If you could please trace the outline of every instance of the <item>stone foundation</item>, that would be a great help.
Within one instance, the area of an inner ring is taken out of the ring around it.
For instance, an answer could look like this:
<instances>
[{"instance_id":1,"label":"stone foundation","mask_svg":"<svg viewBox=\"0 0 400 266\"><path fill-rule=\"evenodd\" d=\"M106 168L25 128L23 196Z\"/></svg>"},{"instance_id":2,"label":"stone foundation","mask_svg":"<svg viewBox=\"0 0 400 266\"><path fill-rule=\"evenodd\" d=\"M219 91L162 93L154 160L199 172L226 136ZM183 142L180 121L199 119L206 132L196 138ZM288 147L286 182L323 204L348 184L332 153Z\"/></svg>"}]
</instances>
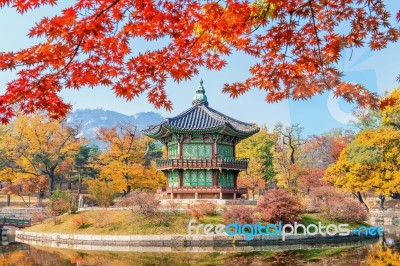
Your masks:
<instances>
[{"instance_id":1,"label":"stone foundation","mask_svg":"<svg viewBox=\"0 0 400 266\"><path fill-rule=\"evenodd\" d=\"M18 231L16 233L16 241L34 245L38 245L65 248L82 249L103 250L115 250L116 248L121 251L139 251L144 248L157 249L161 251L174 251L188 248L192 249L207 248L211 248L215 252L215 248L222 247L234 248L241 247L274 247L279 250L281 246L304 245L327 244L341 245L341 243L362 244L366 242L369 243L378 241L378 238L364 235L359 236L351 234L348 236L324 236L320 235L310 236L299 235L295 236L287 236L284 242L280 236L255 236L253 240L248 241L245 236L233 236L199 235L187 236L189 235L127 235L123 236L103 235L74 235L51 233L41 233Z\"/></svg>"}]
</instances>

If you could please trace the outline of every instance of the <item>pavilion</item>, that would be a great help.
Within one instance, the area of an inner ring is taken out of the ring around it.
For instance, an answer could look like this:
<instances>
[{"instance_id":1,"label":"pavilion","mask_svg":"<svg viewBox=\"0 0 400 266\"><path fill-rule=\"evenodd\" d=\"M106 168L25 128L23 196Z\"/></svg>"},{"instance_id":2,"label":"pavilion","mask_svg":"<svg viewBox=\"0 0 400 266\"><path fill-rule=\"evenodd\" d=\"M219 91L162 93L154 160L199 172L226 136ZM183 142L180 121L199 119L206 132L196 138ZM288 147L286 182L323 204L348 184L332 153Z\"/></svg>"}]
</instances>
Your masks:
<instances>
[{"instance_id":1,"label":"pavilion","mask_svg":"<svg viewBox=\"0 0 400 266\"><path fill-rule=\"evenodd\" d=\"M260 128L255 124L244 123L221 113L209 107L202 80L199 85L190 108L175 117L165 119L161 124L150 126L141 132L154 139L159 140L166 146L166 158L156 160L157 170L163 171L167 179L166 187L160 191L170 199L235 199L247 193L247 188L237 188L237 179L239 172L247 169L249 160L245 158L236 158L235 147L238 142L258 132Z\"/></svg>"}]
</instances>

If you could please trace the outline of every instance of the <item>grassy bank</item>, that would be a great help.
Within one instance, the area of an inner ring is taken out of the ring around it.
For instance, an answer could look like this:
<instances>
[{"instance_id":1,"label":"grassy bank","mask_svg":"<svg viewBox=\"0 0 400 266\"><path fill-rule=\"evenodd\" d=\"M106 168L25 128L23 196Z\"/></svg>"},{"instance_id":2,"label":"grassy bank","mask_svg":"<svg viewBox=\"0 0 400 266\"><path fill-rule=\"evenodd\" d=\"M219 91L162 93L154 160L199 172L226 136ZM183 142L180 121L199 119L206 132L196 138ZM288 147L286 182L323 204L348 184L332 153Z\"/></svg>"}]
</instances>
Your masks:
<instances>
[{"instance_id":1,"label":"grassy bank","mask_svg":"<svg viewBox=\"0 0 400 266\"><path fill-rule=\"evenodd\" d=\"M111 235L135 235L140 234L149 235L153 234L162 235L187 234L188 224L191 218L188 214L184 213L168 214L160 214L150 217L145 217L141 215L135 214L128 210L94 210L90 211L83 211L79 213L59 216L55 224L54 219L49 219L40 224L25 229L26 231L35 232L61 233L70 234L88 234ZM340 224L336 221L328 220L317 214L306 214L302 216L303 225L316 224L321 223L322 225L335 224ZM216 215L206 216L199 221L204 224L224 224L221 214ZM362 223L360 224L351 224L349 228L354 228L367 224Z\"/></svg>"},{"instance_id":2,"label":"grassy bank","mask_svg":"<svg viewBox=\"0 0 400 266\"><path fill-rule=\"evenodd\" d=\"M339 222L337 221L324 218L321 214L315 213L311 213L313 214L306 214L302 215L302 223L306 226L310 224L317 224L321 221L321 225L324 226L331 224L339 225L340 224L345 222ZM349 228L354 229L352 228L357 228L361 226L368 226L370 225L364 222L360 222L362 223L355 223L349 224Z\"/></svg>"},{"instance_id":3,"label":"grassy bank","mask_svg":"<svg viewBox=\"0 0 400 266\"><path fill-rule=\"evenodd\" d=\"M134 214L128 210L99 210L95 211L85 211L75 214L63 215L57 218L56 224L53 219L49 219L40 224L25 229L26 231L37 232L62 233L69 234L89 234L112 235L117 235L156 234L160 235L181 234L187 234L187 229L188 223L191 219L189 215L185 213L179 213L166 215L164 214L159 214L152 217L145 217L141 215ZM213 224L224 223L220 215L206 216L200 222Z\"/></svg>"}]
</instances>

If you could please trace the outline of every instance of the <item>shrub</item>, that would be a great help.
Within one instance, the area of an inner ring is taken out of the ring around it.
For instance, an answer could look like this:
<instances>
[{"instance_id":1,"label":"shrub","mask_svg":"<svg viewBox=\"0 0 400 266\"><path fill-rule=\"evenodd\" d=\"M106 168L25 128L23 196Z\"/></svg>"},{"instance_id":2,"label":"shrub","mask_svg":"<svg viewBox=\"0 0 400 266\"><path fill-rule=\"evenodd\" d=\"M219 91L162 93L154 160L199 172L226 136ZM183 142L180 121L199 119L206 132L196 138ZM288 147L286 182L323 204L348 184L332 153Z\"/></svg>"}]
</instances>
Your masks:
<instances>
[{"instance_id":1,"label":"shrub","mask_svg":"<svg viewBox=\"0 0 400 266\"><path fill-rule=\"evenodd\" d=\"M165 212L158 212L154 217L154 221L159 225L165 226L169 226L171 223L171 217L172 217L171 213Z\"/></svg>"},{"instance_id":2,"label":"shrub","mask_svg":"<svg viewBox=\"0 0 400 266\"><path fill-rule=\"evenodd\" d=\"M338 201L333 201L328 204L328 207L324 213L324 216L329 219L333 219L342 222L353 223L367 221L368 215L364 208L359 203L354 200L346 198Z\"/></svg>"},{"instance_id":3,"label":"shrub","mask_svg":"<svg viewBox=\"0 0 400 266\"><path fill-rule=\"evenodd\" d=\"M111 224L112 222L112 218L107 214L102 211L98 211L94 216L94 226L98 228L104 228Z\"/></svg>"},{"instance_id":4,"label":"shrub","mask_svg":"<svg viewBox=\"0 0 400 266\"><path fill-rule=\"evenodd\" d=\"M59 189L56 189L50 197L49 205L48 206L52 215L55 216L68 212L69 213L75 213L77 210L76 198L75 197L69 190L63 191Z\"/></svg>"},{"instance_id":5,"label":"shrub","mask_svg":"<svg viewBox=\"0 0 400 266\"><path fill-rule=\"evenodd\" d=\"M277 224L278 222L287 223L292 223L301 221L300 215L302 212L302 206L298 197L290 193L283 189L273 189L267 191L259 200L256 209L260 214L263 221Z\"/></svg>"},{"instance_id":6,"label":"shrub","mask_svg":"<svg viewBox=\"0 0 400 266\"><path fill-rule=\"evenodd\" d=\"M97 180L89 180L87 181L88 185L88 190L92 198L97 201L98 205L102 207L109 207L113 202L116 196L117 192L113 183L96 179Z\"/></svg>"},{"instance_id":7,"label":"shrub","mask_svg":"<svg viewBox=\"0 0 400 266\"><path fill-rule=\"evenodd\" d=\"M32 224L35 224L40 223L48 218L49 218L48 214L44 212L39 212L41 211L37 212L36 212L32 214L31 219Z\"/></svg>"},{"instance_id":8,"label":"shrub","mask_svg":"<svg viewBox=\"0 0 400 266\"><path fill-rule=\"evenodd\" d=\"M168 208L171 213L176 214L178 211L179 207L179 203L176 201L172 200L168 200L166 206Z\"/></svg>"},{"instance_id":9,"label":"shrub","mask_svg":"<svg viewBox=\"0 0 400 266\"><path fill-rule=\"evenodd\" d=\"M236 205L238 206L233 206L228 208L223 215L223 219L226 224L231 223L237 222L242 225L245 224L252 224L254 220L253 213L253 209L249 207L242 205Z\"/></svg>"},{"instance_id":10,"label":"shrub","mask_svg":"<svg viewBox=\"0 0 400 266\"><path fill-rule=\"evenodd\" d=\"M151 216L157 213L159 209L160 205L160 202L157 197L155 193L134 191L135 192L132 192L124 198L119 201L117 205L123 207L129 207L132 212L141 214L145 216Z\"/></svg>"},{"instance_id":11,"label":"shrub","mask_svg":"<svg viewBox=\"0 0 400 266\"><path fill-rule=\"evenodd\" d=\"M197 220L198 220L205 216L206 215L215 215L216 213L216 206L213 202L209 201L197 201L197 202L189 206L186 211L191 217Z\"/></svg>"},{"instance_id":12,"label":"shrub","mask_svg":"<svg viewBox=\"0 0 400 266\"><path fill-rule=\"evenodd\" d=\"M90 226L89 220L86 216L82 215L78 215L80 216L74 217L72 221L75 227L79 229L81 229L86 228Z\"/></svg>"},{"instance_id":13,"label":"shrub","mask_svg":"<svg viewBox=\"0 0 400 266\"><path fill-rule=\"evenodd\" d=\"M350 198L344 193L337 190L331 187L325 187L319 187L312 190L309 197L309 204L308 208L313 209L321 213L325 218L330 219L336 220L341 222L345 222L352 223L365 221L367 218L367 213L360 203Z\"/></svg>"}]
</instances>

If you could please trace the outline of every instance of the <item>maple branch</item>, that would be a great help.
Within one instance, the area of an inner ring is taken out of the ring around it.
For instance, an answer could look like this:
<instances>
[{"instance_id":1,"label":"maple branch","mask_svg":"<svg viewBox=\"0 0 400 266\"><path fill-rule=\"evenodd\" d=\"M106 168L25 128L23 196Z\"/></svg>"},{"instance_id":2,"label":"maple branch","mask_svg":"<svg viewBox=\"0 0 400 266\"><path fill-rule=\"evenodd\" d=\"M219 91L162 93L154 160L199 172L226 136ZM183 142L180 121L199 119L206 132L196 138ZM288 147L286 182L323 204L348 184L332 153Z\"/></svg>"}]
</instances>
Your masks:
<instances>
[{"instance_id":1,"label":"maple branch","mask_svg":"<svg viewBox=\"0 0 400 266\"><path fill-rule=\"evenodd\" d=\"M120 1L121 0L114 0L109 6L101 11L100 12L98 15L96 15L94 19L96 20L98 18L103 14L108 11Z\"/></svg>"},{"instance_id":2,"label":"maple branch","mask_svg":"<svg viewBox=\"0 0 400 266\"><path fill-rule=\"evenodd\" d=\"M315 15L312 5L313 0L311 0L308 2L310 9L311 13L311 17L313 24L313 26L317 43L318 56L320 63L322 75L322 77L326 86L328 87L328 89L332 90L326 79L325 69L324 66L321 53L320 40L318 34L318 30L316 24Z\"/></svg>"},{"instance_id":3,"label":"maple branch","mask_svg":"<svg viewBox=\"0 0 400 266\"><path fill-rule=\"evenodd\" d=\"M287 53L288 47L289 46L288 42L286 42L285 47L284 56L285 56L282 64L284 65L286 62ZM291 12L290 11L289 25L290 25L292 21L292 17L293 13Z\"/></svg>"}]
</instances>

